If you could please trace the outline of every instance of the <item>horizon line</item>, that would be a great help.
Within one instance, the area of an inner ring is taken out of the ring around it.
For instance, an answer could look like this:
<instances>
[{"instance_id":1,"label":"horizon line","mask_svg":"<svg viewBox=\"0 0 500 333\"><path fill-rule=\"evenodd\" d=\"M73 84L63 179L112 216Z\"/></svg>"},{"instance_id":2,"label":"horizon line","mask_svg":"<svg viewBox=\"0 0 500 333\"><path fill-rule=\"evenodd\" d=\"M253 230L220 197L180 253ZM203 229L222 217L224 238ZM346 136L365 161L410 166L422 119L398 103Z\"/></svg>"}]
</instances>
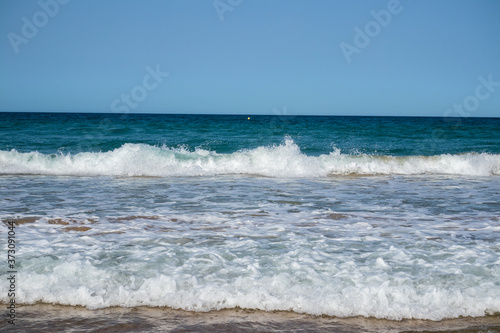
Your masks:
<instances>
[{"instance_id":1,"label":"horizon line","mask_svg":"<svg viewBox=\"0 0 500 333\"><path fill-rule=\"evenodd\" d=\"M0 113L24 113L57 114L83 114L128 115L177 115L175 116L184 115L209 116L242 116L246 117L257 116L266 116L289 117L395 117L418 118L491 118L495 119L500 118L500 116L452 116L420 115L362 115L356 114L352 115L342 114L286 114L260 113L252 114L254 113L179 113L170 113L128 112L124 113L110 112L75 111L6 111L0 110Z\"/></svg>"}]
</instances>

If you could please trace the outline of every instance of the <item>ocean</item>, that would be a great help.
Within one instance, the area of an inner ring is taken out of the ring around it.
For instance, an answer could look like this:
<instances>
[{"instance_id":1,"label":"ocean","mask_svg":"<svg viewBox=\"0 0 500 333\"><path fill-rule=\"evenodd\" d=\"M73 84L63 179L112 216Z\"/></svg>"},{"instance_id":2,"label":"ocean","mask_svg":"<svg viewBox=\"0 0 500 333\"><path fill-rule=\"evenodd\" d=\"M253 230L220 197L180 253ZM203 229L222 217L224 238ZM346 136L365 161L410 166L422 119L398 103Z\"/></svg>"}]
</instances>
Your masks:
<instances>
[{"instance_id":1,"label":"ocean","mask_svg":"<svg viewBox=\"0 0 500 333\"><path fill-rule=\"evenodd\" d=\"M321 330L312 323L351 319L388 322L385 327L408 321L443 322L453 319L487 320L486 331L500 331L500 118L352 117L335 116L179 115L42 113L0 113L0 217L5 227L2 232L4 259L9 251L8 235L15 233L15 262L11 268L5 260L2 269L15 277L15 297L8 296L13 281L0 279L0 301L6 306L15 299L17 327L40 325L40 318L60 308L67 312L112 313L105 320L124 330L115 312L134 310L152 313L156 323L169 314L193 319L207 314L229 318L227 329L237 331L234 317L259 314L255 323L270 315L289 323L300 317L306 328ZM59 325L66 327L69 319L61 315ZM31 312L42 306L36 322ZM191 330L205 330L193 323Z\"/></svg>"}]
</instances>

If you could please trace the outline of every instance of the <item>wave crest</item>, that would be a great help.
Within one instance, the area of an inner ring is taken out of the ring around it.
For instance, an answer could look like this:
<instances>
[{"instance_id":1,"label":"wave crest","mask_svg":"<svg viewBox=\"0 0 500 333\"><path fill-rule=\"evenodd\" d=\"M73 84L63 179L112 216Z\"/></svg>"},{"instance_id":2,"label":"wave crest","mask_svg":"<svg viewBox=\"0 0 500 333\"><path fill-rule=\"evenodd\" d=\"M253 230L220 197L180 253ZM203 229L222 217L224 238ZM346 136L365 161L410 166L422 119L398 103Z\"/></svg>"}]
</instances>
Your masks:
<instances>
[{"instance_id":1,"label":"wave crest","mask_svg":"<svg viewBox=\"0 0 500 333\"><path fill-rule=\"evenodd\" d=\"M117 149L106 152L84 152L76 154L44 154L37 152L22 153L15 150L7 151L0 151L0 174L11 174L64 175L73 176L147 176L158 177L181 176L206 176L236 174L247 174L281 178L292 177L322 177L353 174L366 175L407 175L432 174L474 176L483 176L500 175L500 154L470 153L455 155L446 154L433 156L382 156L361 154L357 155L341 154L337 148L331 153L318 156L306 156L291 139L286 139L283 144L240 151L228 154L222 154L202 149L191 151L183 148L158 147L145 144L127 143Z\"/></svg>"}]
</instances>

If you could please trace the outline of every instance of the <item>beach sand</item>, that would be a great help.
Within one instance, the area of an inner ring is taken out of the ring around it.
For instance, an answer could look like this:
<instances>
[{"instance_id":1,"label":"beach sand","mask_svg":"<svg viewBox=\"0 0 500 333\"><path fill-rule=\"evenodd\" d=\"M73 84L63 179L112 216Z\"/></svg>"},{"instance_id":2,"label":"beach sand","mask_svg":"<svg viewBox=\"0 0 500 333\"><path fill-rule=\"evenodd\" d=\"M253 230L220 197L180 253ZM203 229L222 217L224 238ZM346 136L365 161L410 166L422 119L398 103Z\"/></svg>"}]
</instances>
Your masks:
<instances>
[{"instance_id":1,"label":"beach sand","mask_svg":"<svg viewBox=\"0 0 500 333\"><path fill-rule=\"evenodd\" d=\"M93 310L80 307L40 304L17 307L15 329L5 319L0 331L33 332L140 332L144 331L151 332L420 332L500 332L500 316L491 316L475 318L461 318L438 321L416 320L394 321L360 317L348 318L339 318L324 316L314 316L289 312L269 312L239 309L204 312L191 312L166 308L139 307L135 308L123 308L119 307Z\"/></svg>"}]
</instances>

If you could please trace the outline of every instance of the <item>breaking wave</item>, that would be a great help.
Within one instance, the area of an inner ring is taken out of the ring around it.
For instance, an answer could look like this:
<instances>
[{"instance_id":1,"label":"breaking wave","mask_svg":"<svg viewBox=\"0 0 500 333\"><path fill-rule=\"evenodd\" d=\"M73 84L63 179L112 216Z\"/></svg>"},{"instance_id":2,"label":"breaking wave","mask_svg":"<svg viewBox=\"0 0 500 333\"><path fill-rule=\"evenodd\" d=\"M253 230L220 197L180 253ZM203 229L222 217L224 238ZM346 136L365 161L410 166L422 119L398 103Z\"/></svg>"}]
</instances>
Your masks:
<instances>
[{"instance_id":1,"label":"breaking wave","mask_svg":"<svg viewBox=\"0 0 500 333\"><path fill-rule=\"evenodd\" d=\"M447 154L432 156L386 156L359 154L354 155L342 153L337 149L328 154L317 156L309 156L303 153L293 140L287 138L282 144L222 154L202 149L192 151L182 148L161 147L144 144L127 143L116 149L105 152L84 152L76 154L44 154L37 152L22 153L15 150L7 151L0 151L0 174L23 174L85 176L147 176L158 177L181 176L206 176L236 174L247 174L281 178L292 177L322 177L353 174L366 175L417 175L421 174L483 176L500 175L500 154L470 153L454 155Z\"/></svg>"}]
</instances>

